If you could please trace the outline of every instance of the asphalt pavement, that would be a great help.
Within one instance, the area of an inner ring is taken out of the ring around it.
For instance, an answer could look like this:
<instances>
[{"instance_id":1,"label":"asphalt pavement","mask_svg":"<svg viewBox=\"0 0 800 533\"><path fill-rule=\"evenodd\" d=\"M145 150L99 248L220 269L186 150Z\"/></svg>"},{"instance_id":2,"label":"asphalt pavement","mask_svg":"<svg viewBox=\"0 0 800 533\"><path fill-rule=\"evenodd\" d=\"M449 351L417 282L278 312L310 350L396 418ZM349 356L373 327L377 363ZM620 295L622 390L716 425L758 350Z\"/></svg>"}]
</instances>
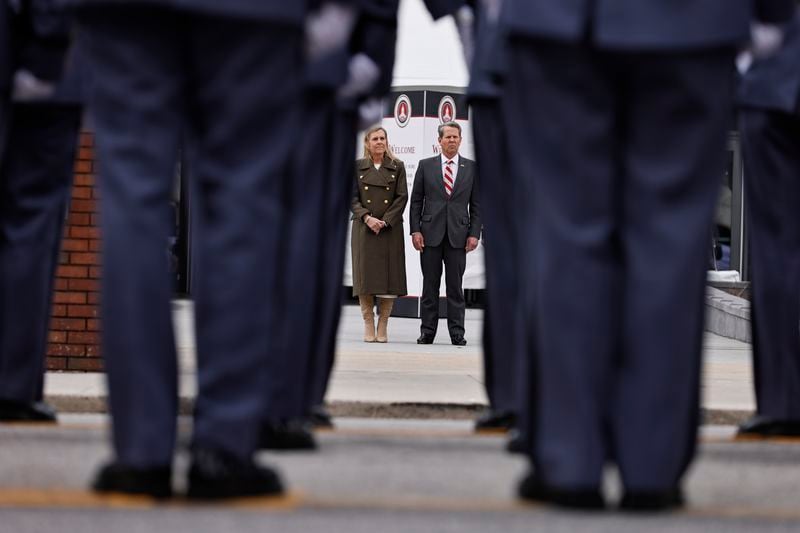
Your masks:
<instances>
[{"instance_id":1,"label":"asphalt pavement","mask_svg":"<svg viewBox=\"0 0 800 533\"><path fill-rule=\"evenodd\" d=\"M472 434L469 421L336 418L336 430L319 433L320 450L314 453L263 453L258 459L277 468L289 490L285 497L240 500L223 504L197 505L178 499L162 505L135 498L111 498L95 496L86 489L97 466L109 457L107 419L104 415L64 415L59 426L0 425L0 533L47 533L76 532L151 533L160 531L201 533L276 532L346 532L357 533L462 532L713 532L800 531L800 440L735 441L733 426L704 426L697 460L686 481L689 507L673 514L631 515L613 509L620 491L614 471L609 470L604 487L611 507L603 513L568 512L518 502L514 496L515 484L528 468L525 459L503 452L504 437ZM180 457L175 466L176 488L181 491L186 469L185 445L190 422L183 419Z\"/></svg>"}]
</instances>

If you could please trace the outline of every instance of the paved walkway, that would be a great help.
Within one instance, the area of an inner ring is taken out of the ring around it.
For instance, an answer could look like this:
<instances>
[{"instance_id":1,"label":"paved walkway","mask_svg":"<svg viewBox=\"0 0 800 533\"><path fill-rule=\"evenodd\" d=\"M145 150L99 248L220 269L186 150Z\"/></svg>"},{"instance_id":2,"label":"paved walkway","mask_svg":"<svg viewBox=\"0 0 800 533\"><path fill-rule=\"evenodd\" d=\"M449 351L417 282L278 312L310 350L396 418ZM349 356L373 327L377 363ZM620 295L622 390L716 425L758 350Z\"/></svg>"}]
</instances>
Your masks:
<instances>
[{"instance_id":1,"label":"paved walkway","mask_svg":"<svg viewBox=\"0 0 800 533\"><path fill-rule=\"evenodd\" d=\"M337 361L327 399L336 416L434 417L461 418L473 416L475 409L487 403L482 383L480 336L482 321L482 311L466 310L467 347L455 347L450 344L444 319L435 345L416 345L419 323L416 319L391 318L389 328L390 342L386 344L362 343L363 324L357 307L345 306L338 338ZM731 423L741 420L754 408L750 345L745 343L707 333L704 342L703 406L714 422ZM105 403L105 383L103 374L50 372L46 378L45 393L63 412L103 411ZM175 302L176 341L181 362L181 396L186 403L195 393L194 347L191 302Z\"/></svg>"}]
</instances>

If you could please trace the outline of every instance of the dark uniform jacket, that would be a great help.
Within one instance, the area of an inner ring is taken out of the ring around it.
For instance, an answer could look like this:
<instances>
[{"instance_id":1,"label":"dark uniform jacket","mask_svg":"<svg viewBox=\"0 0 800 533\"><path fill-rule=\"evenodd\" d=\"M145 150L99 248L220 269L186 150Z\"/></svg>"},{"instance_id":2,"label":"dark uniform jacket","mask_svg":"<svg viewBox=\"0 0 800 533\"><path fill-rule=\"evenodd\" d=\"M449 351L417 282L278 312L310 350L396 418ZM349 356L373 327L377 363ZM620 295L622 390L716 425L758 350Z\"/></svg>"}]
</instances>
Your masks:
<instances>
[{"instance_id":1,"label":"dark uniform jacket","mask_svg":"<svg viewBox=\"0 0 800 533\"><path fill-rule=\"evenodd\" d=\"M465 248L468 235L479 239L482 227L481 223L475 162L460 155L453 192L449 198L444 187L440 154L433 157L420 160L415 178L411 196L410 217L411 233L422 232L426 246L440 246L446 234L451 245L456 248Z\"/></svg>"},{"instance_id":2,"label":"dark uniform jacket","mask_svg":"<svg viewBox=\"0 0 800 533\"><path fill-rule=\"evenodd\" d=\"M401 161L384 156L383 165L377 170L369 158L361 159L356 162L356 182L357 192L352 200L351 209L353 213L351 244L353 267L353 295L387 294L402 295L407 294L404 247L405 235L403 228L403 213L408 200L408 191L405 167ZM382 220L389 225L378 234L374 234L362 220L367 214Z\"/></svg>"},{"instance_id":3,"label":"dark uniform jacket","mask_svg":"<svg viewBox=\"0 0 800 533\"><path fill-rule=\"evenodd\" d=\"M301 24L306 16L307 4L305 0L58 0L66 5L79 7L103 5L112 7L131 6L137 5L168 8L217 15L284 22L294 25Z\"/></svg>"},{"instance_id":4,"label":"dark uniform jacket","mask_svg":"<svg viewBox=\"0 0 800 533\"><path fill-rule=\"evenodd\" d=\"M790 24L786 26L786 31L784 45L777 54L766 59L756 61L743 77L739 88L738 97L739 104L743 106L789 113L798 113L800 109L800 9Z\"/></svg>"},{"instance_id":5,"label":"dark uniform jacket","mask_svg":"<svg viewBox=\"0 0 800 533\"><path fill-rule=\"evenodd\" d=\"M607 48L659 49L704 48L746 41L749 36L750 22L755 18L764 22L781 22L787 19L794 6L793 0L530 0L505 0L503 22L512 34L544 38L576 43L589 36L593 44Z\"/></svg>"}]
</instances>

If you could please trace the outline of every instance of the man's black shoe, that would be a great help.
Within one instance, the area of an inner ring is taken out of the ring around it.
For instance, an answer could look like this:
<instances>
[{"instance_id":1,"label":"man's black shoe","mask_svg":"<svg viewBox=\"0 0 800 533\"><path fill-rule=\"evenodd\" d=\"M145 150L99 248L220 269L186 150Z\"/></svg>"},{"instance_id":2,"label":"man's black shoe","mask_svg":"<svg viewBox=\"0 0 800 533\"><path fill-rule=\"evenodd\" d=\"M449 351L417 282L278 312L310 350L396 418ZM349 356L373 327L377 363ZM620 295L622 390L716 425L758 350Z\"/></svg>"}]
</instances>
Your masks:
<instances>
[{"instance_id":1,"label":"man's black shoe","mask_svg":"<svg viewBox=\"0 0 800 533\"><path fill-rule=\"evenodd\" d=\"M521 482L518 489L518 494L521 499L529 501L551 504L562 507L589 510L600 510L605 508L605 502L599 489L590 488L574 489L565 489L547 486L540 481L534 473L530 472Z\"/></svg>"},{"instance_id":2,"label":"man's black shoe","mask_svg":"<svg viewBox=\"0 0 800 533\"><path fill-rule=\"evenodd\" d=\"M800 421L784 420L779 420L758 415L756 415L745 422L739 427L738 436L782 437L780 436L790 437L795 437L800 436Z\"/></svg>"},{"instance_id":3,"label":"man's black shoe","mask_svg":"<svg viewBox=\"0 0 800 533\"><path fill-rule=\"evenodd\" d=\"M416 340L417 344L432 344L434 341L434 335L424 333L420 335L420 337Z\"/></svg>"},{"instance_id":4,"label":"man's black shoe","mask_svg":"<svg viewBox=\"0 0 800 533\"><path fill-rule=\"evenodd\" d=\"M313 450L317 447L311 427L310 423L304 420L294 419L287 420L273 421L262 424L259 439L259 448L271 450Z\"/></svg>"},{"instance_id":5,"label":"man's black shoe","mask_svg":"<svg viewBox=\"0 0 800 533\"><path fill-rule=\"evenodd\" d=\"M459 346L463 346L467 344L467 342L465 338L461 335L455 335L451 337L451 343L454 345Z\"/></svg>"},{"instance_id":6,"label":"man's black shoe","mask_svg":"<svg viewBox=\"0 0 800 533\"><path fill-rule=\"evenodd\" d=\"M279 495L283 493L283 486L277 473L270 468L258 465L253 459L245 460L237 458L225 452L207 449L194 449L192 453L192 460L188 476L188 486L187 497L191 499L204 500L213 500L253 496Z\"/></svg>"},{"instance_id":7,"label":"man's black shoe","mask_svg":"<svg viewBox=\"0 0 800 533\"><path fill-rule=\"evenodd\" d=\"M331 416L324 407L320 405L312 408L308 416L311 424L315 428L333 429L334 427L333 420Z\"/></svg>"},{"instance_id":8,"label":"man's black shoe","mask_svg":"<svg viewBox=\"0 0 800 533\"><path fill-rule=\"evenodd\" d=\"M476 419L475 428L475 432L504 432L510 430L515 425L516 419L514 413L507 411L498 411L490 410Z\"/></svg>"},{"instance_id":9,"label":"man's black shoe","mask_svg":"<svg viewBox=\"0 0 800 533\"><path fill-rule=\"evenodd\" d=\"M57 422L55 410L48 404L42 401L29 403L12 400L0 399L0 421L7 422Z\"/></svg>"},{"instance_id":10,"label":"man's black shoe","mask_svg":"<svg viewBox=\"0 0 800 533\"><path fill-rule=\"evenodd\" d=\"M115 463L110 463L100 469L92 485L93 490L100 493L119 493L148 496L158 499L165 499L171 497L172 493L171 478L172 471L170 466L147 468L135 468Z\"/></svg>"},{"instance_id":11,"label":"man's black shoe","mask_svg":"<svg viewBox=\"0 0 800 533\"><path fill-rule=\"evenodd\" d=\"M679 488L672 488L662 491L626 491L619 505L620 510L649 512L666 511L679 508L684 505L684 498L682 492Z\"/></svg>"}]
</instances>

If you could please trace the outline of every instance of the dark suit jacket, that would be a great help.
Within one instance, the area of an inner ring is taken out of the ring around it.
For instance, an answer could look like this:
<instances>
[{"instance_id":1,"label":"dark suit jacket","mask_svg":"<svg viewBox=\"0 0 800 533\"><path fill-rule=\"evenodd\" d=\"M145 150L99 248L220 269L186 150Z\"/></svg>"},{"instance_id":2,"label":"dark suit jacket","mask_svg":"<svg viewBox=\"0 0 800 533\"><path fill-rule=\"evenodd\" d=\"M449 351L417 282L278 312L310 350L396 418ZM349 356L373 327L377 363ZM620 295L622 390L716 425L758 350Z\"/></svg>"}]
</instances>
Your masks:
<instances>
[{"instance_id":1,"label":"dark suit jacket","mask_svg":"<svg viewBox=\"0 0 800 533\"><path fill-rule=\"evenodd\" d=\"M512 34L552 39L576 43L591 35L592 43L598 46L638 49L677 49L710 47L740 43L748 39L751 19L755 18L765 22L782 22L790 19L795 0L529 0L506 0L504 4L503 22Z\"/></svg>"},{"instance_id":2,"label":"dark suit jacket","mask_svg":"<svg viewBox=\"0 0 800 533\"><path fill-rule=\"evenodd\" d=\"M446 233L451 245L456 248L466 247L467 236L479 238L482 230L478 197L477 176L475 162L460 155L458 169L452 194L449 199L444 187L440 155L420 160L415 176L410 202L410 223L411 233L422 232L426 246L437 246L441 244Z\"/></svg>"},{"instance_id":3,"label":"dark suit jacket","mask_svg":"<svg viewBox=\"0 0 800 533\"><path fill-rule=\"evenodd\" d=\"M800 112L800 9L787 27L784 45L777 54L767 59L755 62L750 69L743 77L739 88L738 101L741 106L793 113Z\"/></svg>"}]
</instances>

